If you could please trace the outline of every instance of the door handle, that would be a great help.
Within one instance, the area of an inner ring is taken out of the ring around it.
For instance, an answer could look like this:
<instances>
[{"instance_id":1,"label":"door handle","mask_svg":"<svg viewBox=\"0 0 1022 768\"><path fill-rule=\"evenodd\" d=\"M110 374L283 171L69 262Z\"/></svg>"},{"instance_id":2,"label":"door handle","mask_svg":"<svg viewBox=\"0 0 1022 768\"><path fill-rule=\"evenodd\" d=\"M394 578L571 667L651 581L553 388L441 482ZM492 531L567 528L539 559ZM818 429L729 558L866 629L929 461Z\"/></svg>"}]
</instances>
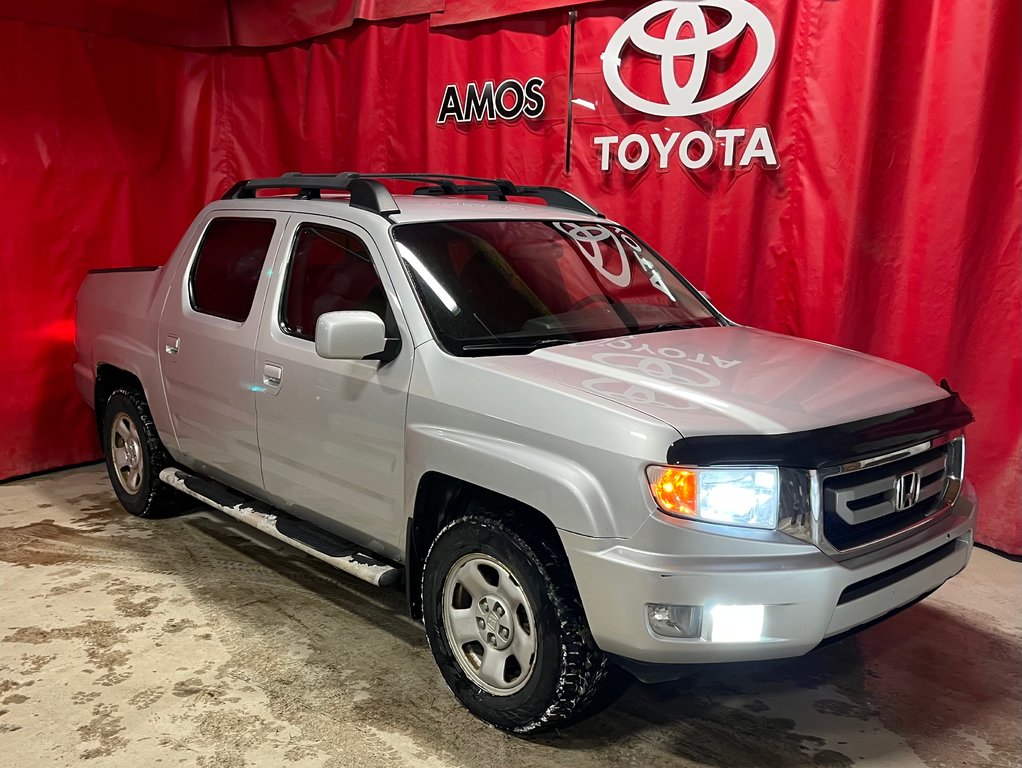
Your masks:
<instances>
[{"instance_id":1,"label":"door handle","mask_svg":"<svg viewBox=\"0 0 1022 768\"><path fill-rule=\"evenodd\" d=\"M180 337L168 334L166 337L164 349L165 353L171 356L175 356L179 353Z\"/></svg>"},{"instance_id":2,"label":"door handle","mask_svg":"<svg viewBox=\"0 0 1022 768\"><path fill-rule=\"evenodd\" d=\"M278 365L270 363L265 363L263 371L263 382L267 387L276 388L280 387L282 379L282 367Z\"/></svg>"}]
</instances>

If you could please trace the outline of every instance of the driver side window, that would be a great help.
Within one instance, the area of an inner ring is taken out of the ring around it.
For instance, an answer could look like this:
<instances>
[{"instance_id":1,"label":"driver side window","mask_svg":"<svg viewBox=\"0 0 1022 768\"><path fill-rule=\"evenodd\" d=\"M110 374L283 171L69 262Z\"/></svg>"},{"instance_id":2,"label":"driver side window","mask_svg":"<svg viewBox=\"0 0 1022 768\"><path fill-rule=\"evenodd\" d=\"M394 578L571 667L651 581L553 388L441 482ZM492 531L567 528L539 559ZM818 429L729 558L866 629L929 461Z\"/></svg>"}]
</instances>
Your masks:
<instances>
[{"instance_id":1,"label":"driver side window","mask_svg":"<svg viewBox=\"0 0 1022 768\"><path fill-rule=\"evenodd\" d=\"M310 341L314 340L316 323L319 316L332 311L362 310L376 313L386 324L388 336L396 336L392 315L381 283L373 265L369 251L360 239L345 231L316 225L302 225L296 235L281 310L281 326L290 335Z\"/></svg>"}]
</instances>

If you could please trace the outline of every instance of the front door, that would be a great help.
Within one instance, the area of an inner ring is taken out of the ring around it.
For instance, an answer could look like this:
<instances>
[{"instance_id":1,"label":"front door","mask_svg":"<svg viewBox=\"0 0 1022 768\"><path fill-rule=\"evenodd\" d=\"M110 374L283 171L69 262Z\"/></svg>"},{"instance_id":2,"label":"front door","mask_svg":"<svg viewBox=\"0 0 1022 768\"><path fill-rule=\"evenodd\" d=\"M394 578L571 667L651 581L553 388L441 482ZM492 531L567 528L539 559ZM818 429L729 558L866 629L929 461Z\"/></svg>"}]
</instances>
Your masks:
<instances>
[{"instance_id":1,"label":"front door","mask_svg":"<svg viewBox=\"0 0 1022 768\"><path fill-rule=\"evenodd\" d=\"M384 319L390 337L409 338L402 319L395 314L393 290L372 238L362 229L326 218L297 220L296 216L285 232L285 244L275 267L278 276L264 309L256 356L257 373L262 377L256 403L264 485L273 502L282 508L385 554L399 555L403 544L404 496L404 427L413 349L406 343L396 359L386 362L367 360L329 360L318 357L314 342L316 320L323 312L355 310L372 311Z\"/></svg>"}]
</instances>

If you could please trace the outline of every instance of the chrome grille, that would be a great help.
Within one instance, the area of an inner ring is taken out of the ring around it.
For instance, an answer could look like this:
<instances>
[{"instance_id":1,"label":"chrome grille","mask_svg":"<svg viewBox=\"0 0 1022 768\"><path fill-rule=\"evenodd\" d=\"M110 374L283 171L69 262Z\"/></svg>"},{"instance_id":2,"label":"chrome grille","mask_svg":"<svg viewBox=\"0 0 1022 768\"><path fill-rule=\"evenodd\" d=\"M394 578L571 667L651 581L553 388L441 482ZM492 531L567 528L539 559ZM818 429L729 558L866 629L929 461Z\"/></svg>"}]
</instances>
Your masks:
<instances>
[{"instance_id":1,"label":"chrome grille","mask_svg":"<svg viewBox=\"0 0 1022 768\"><path fill-rule=\"evenodd\" d=\"M958 497L964 477L965 436L959 431L883 455L851 461L842 465L806 470L781 468L781 514L778 531L813 544L832 557L840 560L869 552L909 537L944 518Z\"/></svg>"},{"instance_id":2,"label":"chrome grille","mask_svg":"<svg viewBox=\"0 0 1022 768\"><path fill-rule=\"evenodd\" d=\"M964 467L964 438L948 436L889 456L820 472L820 505L823 541L838 554L884 543L916 529L939 517L954 503L960 490Z\"/></svg>"},{"instance_id":3,"label":"chrome grille","mask_svg":"<svg viewBox=\"0 0 1022 768\"><path fill-rule=\"evenodd\" d=\"M949 444L896 461L823 479L823 530L825 538L838 550L845 550L868 544L921 521L935 511L939 505L948 480Z\"/></svg>"}]
</instances>

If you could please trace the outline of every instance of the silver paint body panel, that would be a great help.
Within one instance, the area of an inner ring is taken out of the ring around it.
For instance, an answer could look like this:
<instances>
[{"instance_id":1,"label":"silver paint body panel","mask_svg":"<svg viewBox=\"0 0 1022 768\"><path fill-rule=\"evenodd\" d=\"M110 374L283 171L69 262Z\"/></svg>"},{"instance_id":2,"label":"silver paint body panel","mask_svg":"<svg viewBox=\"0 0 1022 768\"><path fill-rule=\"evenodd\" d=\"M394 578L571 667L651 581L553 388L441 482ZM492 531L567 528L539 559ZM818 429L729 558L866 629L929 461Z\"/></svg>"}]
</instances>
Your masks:
<instances>
[{"instance_id":1,"label":"silver paint body panel","mask_svg":"<svg viewBox=\"0 0 1022 768\"><path fill-rule=\"evenodd\" d=\"M654 507L645 479L646 465L664 462L669 446L682 436L776 434L835 425L926 403L948 395L923 374L890 362L831 346L737 326L683 330L560 346L518 356L464 358L448 355L437 345L390 238L390 220L327 198L318 201L266 198L214 202L200 214L163 270L90 275L79 292L76 386L91 406L97 365L109 364L133 373L142 381L158 430L176 461L401 562L419 483L427 473L440 472L509 496L544 513L560 532L597 643L606 650L646 662L679 662L765 658L803 653L826 636L877 617L940 583L968 558L977 502L968 485L948 515L906 540L840 563L810 543L782 533L670 521ZM328 360L317 357L313 343L287 335L279 323L279 305L296 227L306 221L344 229L366 242L403 337L400 355L391 362ZM201 315L189 307L186 276L203 228L214 215L273 217L278 224L249 318L240 324ZM768 606L768 637L752 645L677 641L653 636L645 624L644 605L650 602L702 605L759 603ZM395 222L507 218L607 222L540 206L482 201L400 197ZM836 606L843 587L901 564L953 539L963 543L954 561L854 606Z\"/></svg>"}]
</instances>

